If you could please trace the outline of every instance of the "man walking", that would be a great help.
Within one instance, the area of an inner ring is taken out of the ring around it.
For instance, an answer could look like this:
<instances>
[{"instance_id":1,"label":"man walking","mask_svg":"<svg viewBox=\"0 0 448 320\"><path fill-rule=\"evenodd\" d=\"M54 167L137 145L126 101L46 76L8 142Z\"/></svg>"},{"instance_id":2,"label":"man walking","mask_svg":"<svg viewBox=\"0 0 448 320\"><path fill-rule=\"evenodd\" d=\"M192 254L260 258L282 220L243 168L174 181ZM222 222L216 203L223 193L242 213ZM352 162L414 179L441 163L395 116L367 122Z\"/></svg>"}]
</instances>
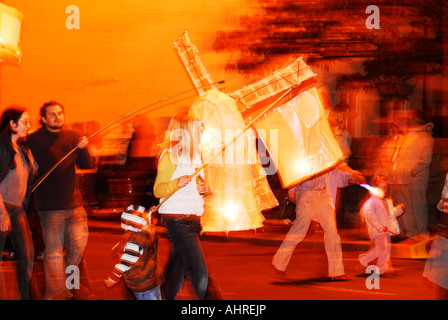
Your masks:
<instances>
[{"instance_id":1,"label":"man walking","mask_svg":"<svg viewBox=\"0 0 448 320\"><path fill-rule=\"evenodd\" d=\"M317 176L300 184L296 188L296 217L294 222L281 245L274 256L272 262L274 270L277 274L284 274L294 251L297 246L306 236L312 220L316 220L322 227L324 234L324 242L328 263L328 277L330 281L346 281L345 273L343 264L341 243L336 224L334 204L337 188L343 188L353 184L364 183L365 179L360 172L353 170L347 164L343 163L331 171Z\"/></svg>"},{"instance_id":2,"label":"man walking","mask_svg":"<svg viewBox=\"0 0 448 320\"><path fill-rule=\"evenodd\" d=\"M64 108L61 104L55 101L45 102L40 110L40 114L42 127L28 137L29 146L32 151L39 166L39 172L38 179L46 173L59 161L72 150L77 147L76 151L71 154L56 167L37 187L34 192L35 202L35 208L39 215L45 246L44 270L45 274L46 292L44 298L49 299L69 299L73 297L77 299L85 299L92 295L90 288L82 285L79 290L70 291L66 284L66 268L70 266L71 268L80 266L84 250L87 244L88 233L87 216L82 204L82 198L78 186L76 174L76 166L83 169L92 169L95 165L94 158L90 156L87 146L88 140L84 137L80 138L77 133L64 128L65 119ZM66 249L64 258L64 248Z\"/></svg>"}]
</instances>

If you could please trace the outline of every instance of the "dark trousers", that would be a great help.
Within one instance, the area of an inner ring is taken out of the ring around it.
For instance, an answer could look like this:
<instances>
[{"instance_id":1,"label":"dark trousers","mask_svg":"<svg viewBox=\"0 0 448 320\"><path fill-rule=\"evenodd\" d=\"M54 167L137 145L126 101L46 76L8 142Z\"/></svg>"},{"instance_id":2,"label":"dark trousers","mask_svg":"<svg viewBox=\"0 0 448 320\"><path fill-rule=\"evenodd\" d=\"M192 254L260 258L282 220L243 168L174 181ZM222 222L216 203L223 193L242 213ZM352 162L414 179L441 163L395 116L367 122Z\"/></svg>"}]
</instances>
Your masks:
<instances>
[{"instance_id":1,"label":"dark trousers","mask_svg":"<svg viewBox=\"0 0 448 320\"><path fill-rule=\"evenodd\" d=\"M5 203L5 206L8 212L11 223L11 233L0 232L0 252L3 250L7 237L9 237L17 258L16 264L19 292L20 290L21 299L28 300L31 298L30 287L30 283L34 260L34 249L30 226L25 212L21 207L11 206ZM4 288L4 275L0 265L0 287ZM0 254L0 264L2 260L2 256Z\"/></svg>"},{"instance_id":2,"label":"dark trousers","mask_svg":"<svg viewBox=\"0 0 448 320\"><path fill-rule=\"evenodd\" d=\"M200 219L187 219L167 218L163 217L168 231L168 238L172 244L166 271L164 290L166 300L174 300L178 292L182 286L186 277L189 277L199 300L204 299L207 290L208 282L208 272L198 234L201 230Z\"/></svg>"}]
</instances>

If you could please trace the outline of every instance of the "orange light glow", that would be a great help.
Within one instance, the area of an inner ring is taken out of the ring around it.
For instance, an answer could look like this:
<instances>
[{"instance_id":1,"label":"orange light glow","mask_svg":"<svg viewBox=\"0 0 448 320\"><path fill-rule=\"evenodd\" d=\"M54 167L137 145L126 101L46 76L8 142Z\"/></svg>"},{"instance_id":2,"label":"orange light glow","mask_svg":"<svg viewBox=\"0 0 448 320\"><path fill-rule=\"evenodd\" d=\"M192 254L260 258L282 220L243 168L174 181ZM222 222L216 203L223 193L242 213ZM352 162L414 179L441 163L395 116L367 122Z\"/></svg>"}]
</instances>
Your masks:
<instances>
[{"instance_id":1,"label":"orange light glow","mask_svg":"<svg viewBox=\"0 0 448 320\"><path fill-rule=\"evenodd\" d=\"M373 187L367 184L360 184L360 186L366 189L374 196L381 199L384 198L385 194L383 190L381 188Z\"/></svg>"},{"instance_id":2,"label":"orange light glow","mask_svg":"<svg viewBox=\"0 0 448 320\"><path fill-rule=\"evenodd\" d=\"M21 46L20 35L22 27L23 15L22 13L14 8L5 5L0 3L0 62L4 62L8 64L21 66L21 59L22 55L20 46Z\"/></svg>"},{"instance_id":3,"label":"orange light glow","mask_svg":"<svg viewBox=\"0 0 448 320\"><path fill-rule=\"evenodd\" d=\"M372 188L374 189L369 192L376 197L381 199L384 198L385 194L383 190L379 188Z\"/></svg>"},{"instance_id":4,"label":"orange light glow","mask_svg":"<svg viewBox=\"0 0 448 320\"><path fill-rule=\"evenodd\" d=\"M231 221L235 220L238 215L238 213L240 210L239 206L234 203L229 202L225 204L223 208L226 218L231 220Z\"/></svg>"},{"instance_id":5,"label":"orange light glow","mask_svg":"<svg viewBox=\"0 0 448 320\"><path fill-rule=\"evenodd\" d=\"M202 122L204 131L201 140L201 155L203 162L208 164L204 167L205 180L211 191L209 196L205 197L204 212L202 219L203 232L227 232L231 231L255 229L261 227L264 219L260 207L265 204L256 197L262 194L267 196L262 199L273 199L268 204L273 206L278 204L271 190L266 188L262 190L261 185L253 183L266 178L258 173L256 158L255 137L247 130L243 136L238 137L245 127L244 121L236 106L236 101L227 95L217 90L209 90L200 96L190 107L189 112L191 116Z\"/></svg>"},{"instance_id":6,"label":"orange light glow","mask_svg":"<svg viewBox=\"0 0 448 320\"><path fill-rule=\"evenodd\" d=\"M304 159L299 159L296 163L296 170L301 174L305 174L309 172L310 172L311 168L308 162Z\"/></svg>"},{"instance_id":7,"label":"orange light glow","mask_svg":"<svg viewBox=\"0 0 448 320\"><path fill-rule=\"evenodd\" d=\"M338 162L342 156L342 152L332 133L319 98L316 88L310 88L295 97L258 120L254 125L262 140L272 154L271 146L275 145L278 153L273 155L272 160L275 162L282 187L287 189L304 181L312 176L329 168ZM279 141L273 141L271 136L264 134L274 130L278 133L275 137Z\"/></svg>"},{"instance_id":8,"label":"orange light glow","mask_svg":"<svg viewBox=\"0 0 448 320\"><path fill-rule=\"evenodd\" d=\"M204 131L201 137L201 139L200 143L205 146L211 144L213 140L213 134L211 133L211 129L208 129Z\"/></svg>"}]
</instances>

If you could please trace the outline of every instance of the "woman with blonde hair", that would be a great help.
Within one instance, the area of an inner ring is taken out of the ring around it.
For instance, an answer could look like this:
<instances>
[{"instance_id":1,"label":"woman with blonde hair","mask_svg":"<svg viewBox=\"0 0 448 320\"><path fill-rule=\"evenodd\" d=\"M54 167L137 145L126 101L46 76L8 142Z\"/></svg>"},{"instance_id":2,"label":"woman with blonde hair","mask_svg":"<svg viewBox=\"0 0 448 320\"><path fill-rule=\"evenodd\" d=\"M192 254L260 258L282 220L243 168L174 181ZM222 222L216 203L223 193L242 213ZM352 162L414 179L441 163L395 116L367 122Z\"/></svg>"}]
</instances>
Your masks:
<instances>
[{"instance_id":1,"label":"woman with blonde hair","mask_svg":"<svg viewBox=\"0 0 448 320\"><path fill-rule=\"evenodd\" d=\"M200 122L182 114L172 118L168 128L159 161L157 175L154 186L154 194L162 203L159 208L159 213L166 226L171 245L171 249L165 277L164 293L167 300L174 300L186 277L189 276L197 295L198 299L205 299L208 283L208 271L199 238L201 230L201 217L204 211L204 204L203 195L208 192L208 187L204 182L202 169L195 177L191 177L202 164L199 147L201 131Z\"/></svg>"}]
</instances>

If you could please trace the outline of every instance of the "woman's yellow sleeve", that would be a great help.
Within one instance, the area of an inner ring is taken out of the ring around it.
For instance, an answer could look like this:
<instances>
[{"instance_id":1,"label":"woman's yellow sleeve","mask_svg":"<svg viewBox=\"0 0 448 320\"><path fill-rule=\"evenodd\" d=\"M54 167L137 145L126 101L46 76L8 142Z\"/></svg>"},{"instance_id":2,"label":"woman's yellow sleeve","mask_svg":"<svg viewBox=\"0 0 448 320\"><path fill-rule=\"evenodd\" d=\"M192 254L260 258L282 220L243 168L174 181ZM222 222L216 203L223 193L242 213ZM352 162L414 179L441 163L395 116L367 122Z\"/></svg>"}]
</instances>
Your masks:
<instances>
[{"instance_id":1,"label":"woman's yellow sleeve","mask_svg":"<svg viewBox=\"0 0 448 320\"><path fill-rule=\"evenodd\" d=\"M157 174L154 185L153 191L155 198L163 198L168 196L176 190L177 188L178 179L171 180L172 177L176 169L176 164L171 161L170 153L166 152L159 161L157 170Z\"/></svg>"}]
</instances>

